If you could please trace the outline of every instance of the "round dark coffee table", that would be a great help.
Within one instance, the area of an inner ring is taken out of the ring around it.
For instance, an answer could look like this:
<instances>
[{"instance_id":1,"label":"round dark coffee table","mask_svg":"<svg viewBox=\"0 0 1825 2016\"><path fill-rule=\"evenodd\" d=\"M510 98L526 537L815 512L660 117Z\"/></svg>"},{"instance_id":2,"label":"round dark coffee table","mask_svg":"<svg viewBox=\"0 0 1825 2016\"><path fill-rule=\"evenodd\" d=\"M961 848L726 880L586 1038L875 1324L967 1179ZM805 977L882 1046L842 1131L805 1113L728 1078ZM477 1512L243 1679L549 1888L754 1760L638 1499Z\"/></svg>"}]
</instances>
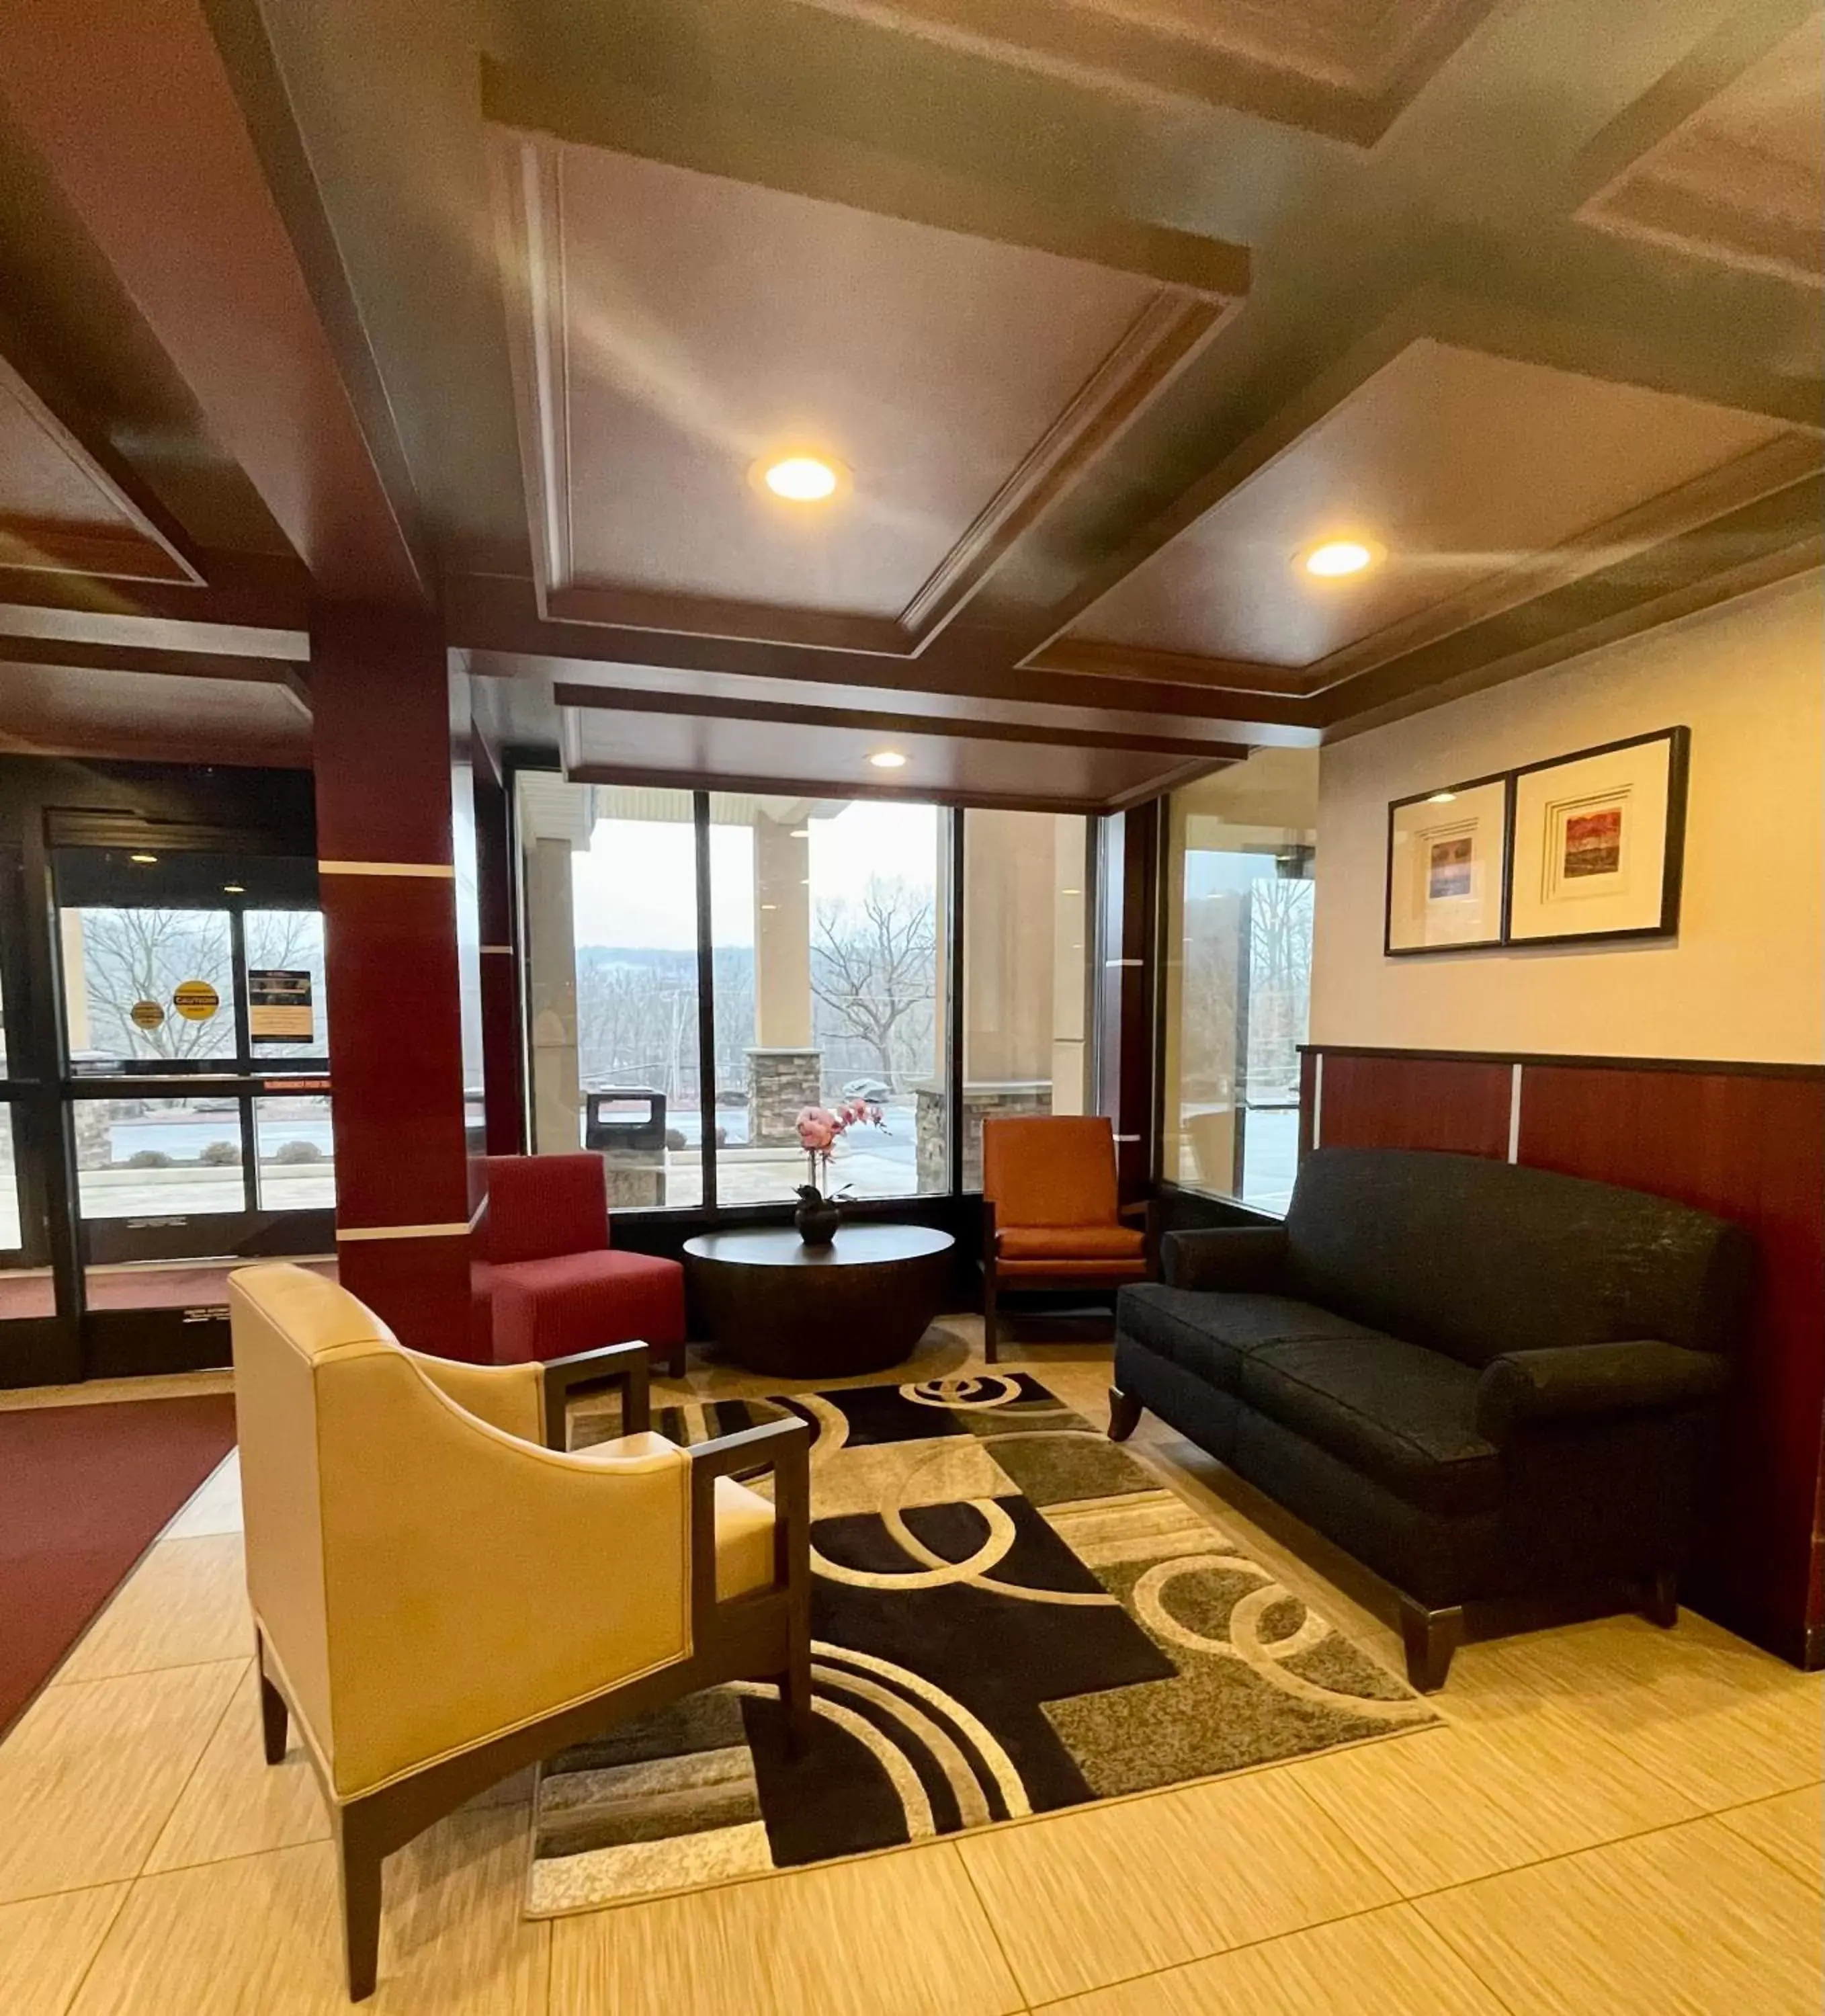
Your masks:
<instances>
[{"instance_id":1,"label":"round dark coffee table","mask_svg":"<svg viewBox=\"0 0 1825 2016\"><path fill-rule=\"evenodd\" d=\"M884 1370L907 1358L941 1307L951 1279L954 1241L948 1234L920 1226L862 1222L845 1225L827 1247L808 1247L791 1228L722 1232L693 1237L684 1246L691 1283L713 1339L742 1366L768 1374L792 1377L839 1377Z\"/></svg>"}]
</instances>

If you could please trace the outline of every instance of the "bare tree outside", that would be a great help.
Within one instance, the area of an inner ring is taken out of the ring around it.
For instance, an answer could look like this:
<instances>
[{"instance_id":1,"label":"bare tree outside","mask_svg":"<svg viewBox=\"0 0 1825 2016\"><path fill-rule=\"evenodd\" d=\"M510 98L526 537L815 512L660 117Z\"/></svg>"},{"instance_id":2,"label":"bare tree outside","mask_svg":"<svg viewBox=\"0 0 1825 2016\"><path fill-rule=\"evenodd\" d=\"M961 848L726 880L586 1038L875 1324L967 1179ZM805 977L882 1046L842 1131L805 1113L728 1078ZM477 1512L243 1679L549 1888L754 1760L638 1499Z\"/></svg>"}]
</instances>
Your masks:
<instances>
[{"instance_id":1,"label":"bare tree outside","mask_svg":"<svg viewBox=\"0 0 1825 2016\"><path fill-rule=\"evenodd\" d=\"M932 1072L936 969L935 913L932 894L898 879L871 878L861 899L819 903L813 919L811 949L811 989L819 1010L819 1035L833 1046L826 1058L833 1078L850 1075L849 1063L833 1046L843 1042L895 1092Z\"/></svg>"},{"instance_id":2,"label":"bare tree outside","mask_svg":"<svg viewBox=\"0 0 1825 2016\"><path fill-rule=\"evenodd\" d=\"M80 983L88 1002L89 1048L107 1056L175 1060L232 1055L235 1042L229 919L225 913L136 908L85 909L81 913L83 973L69 977L73 988ZM215 988L223 1006L206 1021L189 1021L173 1011L172 995L187 980L203 980ZM131 1011L145 1001L157 1003L166 1011L161 1022L149 1029L135 1024Z\"/></svg>"},{"instance_id":3,"label":"bare tree outside","mask_svg":"<svg viewBox=\"0 0 1825 2016\"><path fill-rule=\"evenodd\" d=\"M1308 879L1262 877L1251 884L1249 903L1250 988L1247 1082L1252 1099L1296 1098L1298 1075L1298 1046L1306 1038L1311 984L1314 883Z\"/></svg>"}]
</instances>

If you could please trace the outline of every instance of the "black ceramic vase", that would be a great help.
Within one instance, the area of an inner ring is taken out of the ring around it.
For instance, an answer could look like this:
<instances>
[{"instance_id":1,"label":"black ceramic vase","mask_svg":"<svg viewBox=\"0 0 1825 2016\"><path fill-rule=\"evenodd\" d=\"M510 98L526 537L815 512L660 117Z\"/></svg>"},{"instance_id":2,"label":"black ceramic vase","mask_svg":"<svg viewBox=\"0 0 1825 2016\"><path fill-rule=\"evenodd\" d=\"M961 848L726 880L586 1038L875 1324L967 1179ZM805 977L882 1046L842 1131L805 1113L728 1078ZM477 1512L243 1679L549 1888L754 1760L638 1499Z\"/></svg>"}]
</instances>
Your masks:
<instances>
[{"instance_id":1,"label":"black ceramic vase","mask_svg":"<svg viewBox=\"0 0 1825 2016\"><path fill-rule=\"evenodd\" d=\"M811 1247L830 1246L841 1224L841 1214L838 1206L813 1186L801 1186L797 1192L800 1201L794 1215L794 1223L804 1244Z\"/></svg>"}]
</instances>

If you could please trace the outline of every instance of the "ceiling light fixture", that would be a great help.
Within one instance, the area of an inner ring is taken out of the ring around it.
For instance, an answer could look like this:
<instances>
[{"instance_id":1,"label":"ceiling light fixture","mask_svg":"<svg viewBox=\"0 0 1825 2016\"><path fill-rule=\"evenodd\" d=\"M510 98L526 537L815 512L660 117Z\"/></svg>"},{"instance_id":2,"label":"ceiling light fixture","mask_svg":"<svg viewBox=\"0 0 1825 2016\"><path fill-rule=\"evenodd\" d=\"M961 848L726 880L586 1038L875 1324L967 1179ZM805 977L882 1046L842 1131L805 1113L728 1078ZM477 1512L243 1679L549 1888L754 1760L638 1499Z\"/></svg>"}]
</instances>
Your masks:
<instances>
[{"instance_id":1,"label":"ceiling light fixture","mask_svg":"<svg viewBox=\"0 0 1825 2016\"><path fill-rule=\"evenodd\" d=\"M1319 579L1340 579L1357 575L1368 570L1385 555L1380 548L1363 538L1352 537L1326 540L1305 550L1301 557L1305 572Z\"/></svg>"},{"instance_id":2,"label":"ceiling light fixture","mask_svg":"<svg viewBox=\"0 0 1825 2016\"><path fill-rule=\"evenodd\" d=\"M1430 795L1425 801L1434 804L1449 804L1456 801L1456 794L1450 790L1442 790Z\"/></svg>"},{"instance_id":3,"label":"ceiling light fixture","mask_svg":"<svg viewBox=\"0 0 1825 2016\"><path fill-rule=\"evenodd\" d=\"M154 854L146 852L133 852L129 856L130 862L139 865L156 865L158 857Z\"/></svg>"},{"instance_id":4,"label":"ceiling light fixture","mask_svg":"<svg viewBox=\"0 0 1825 2016\"><path fill-rule=\"evenodd\" d=\"M791 830L788 837L795 840L808 840L810 837L810 830L808 827L802 827Z\"/></svg>"},{"instance_id":5,"label":"ceiling light fixture","mask_svg":"<svg viewBox=\"0 0 1825 2016\"><path fill-rule=\"evenodd\" d=\"M236 881L223 884L224 893L234 894L244 893L244 886Z\"/></svg>"},{"instance_id":6,"label":"ceiling light fixture","mask_svg":"<svg viewBox=\"0 0 1825 2016\"><path fill-rule=\"evenodd\" d=\"M761 457L750 470L751 481L776 499L795 505L826 502L848 485L848 472L841 463L821 452L798 449Z\"/></svg>"},{"instance_id":7,"label":"ceiling light fixture","mask_svg":"<svg viewBox=\"0 0 1825 2016\"><path fill-rule=\"evenodd\" d=\"M881 750L871 754L867 759L869 764L875 768L888 770L897 769L905 767L909 759L902 754L893 750Z\"/></svg>"}]
</instances>

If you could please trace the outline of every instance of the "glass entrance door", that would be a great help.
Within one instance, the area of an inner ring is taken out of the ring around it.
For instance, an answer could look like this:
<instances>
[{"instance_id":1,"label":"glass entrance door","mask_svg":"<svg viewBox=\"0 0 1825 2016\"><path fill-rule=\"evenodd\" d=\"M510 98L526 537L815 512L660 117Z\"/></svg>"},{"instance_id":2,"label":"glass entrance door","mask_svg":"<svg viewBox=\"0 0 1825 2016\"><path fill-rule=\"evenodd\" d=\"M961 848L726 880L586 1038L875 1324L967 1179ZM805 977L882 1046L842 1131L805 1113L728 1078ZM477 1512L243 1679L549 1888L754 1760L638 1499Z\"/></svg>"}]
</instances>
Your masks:
<instances>
[{"instance_id":1,"label":"glass entrance door","mask_svg":"<svg viewBox=\"0 0 1825 2016\"><path fill-rule=\"evenodd\" d=\"M89 1355L106 1364L113 1315L164 1312L193 1327L218 1321L230 1265L257 1257L310 1257L333 1265L335 1188L328 1070L322 928L313 862L146 849L62 848L51 856L61 975L64 1122L71 1161ZM176 1338L170 1352L148 1348L142 1324L129 1370L153 1369L143 1361L197 1362L206 1340Z\"/></svg>"}]
</instances>

